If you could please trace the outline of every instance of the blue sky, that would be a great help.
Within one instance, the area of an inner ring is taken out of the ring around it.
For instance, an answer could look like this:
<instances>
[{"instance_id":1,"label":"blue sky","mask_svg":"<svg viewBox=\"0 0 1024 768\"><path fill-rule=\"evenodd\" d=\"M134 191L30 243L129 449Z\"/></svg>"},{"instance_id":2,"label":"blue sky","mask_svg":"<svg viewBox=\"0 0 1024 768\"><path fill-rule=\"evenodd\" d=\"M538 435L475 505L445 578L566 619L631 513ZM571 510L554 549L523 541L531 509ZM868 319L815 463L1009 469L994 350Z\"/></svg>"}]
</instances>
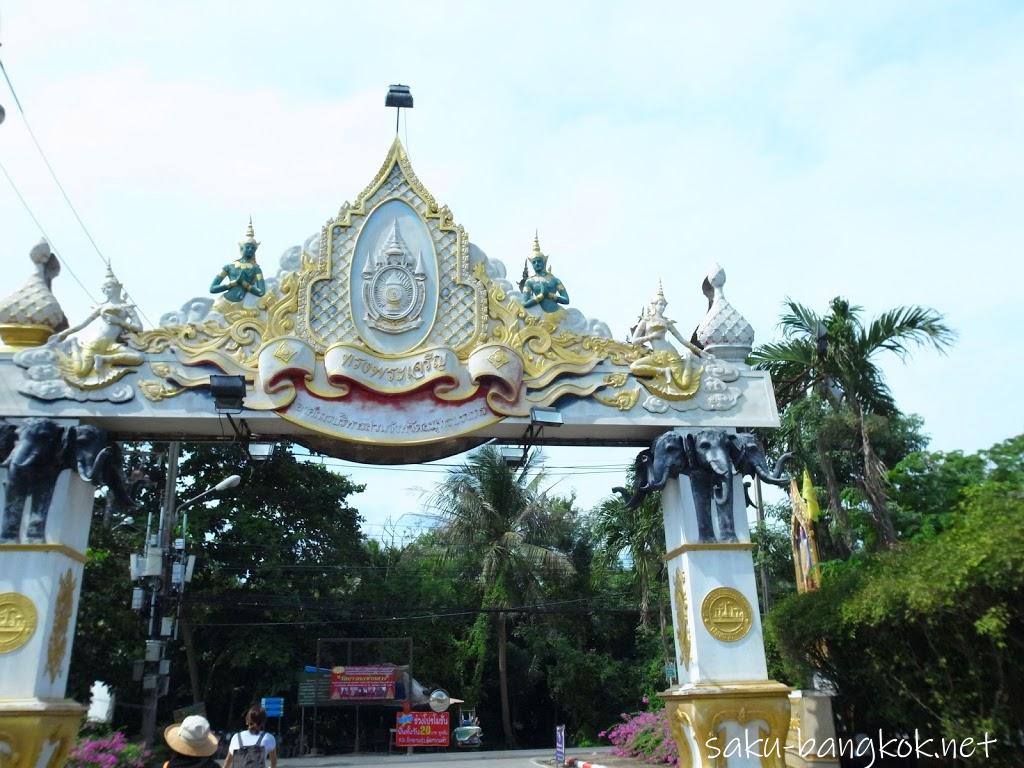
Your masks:
<instances>
[{"instance_id":1,"label":"blue sky","mask_svg":"<svg viewBox=\"0 0 1024 768\"><path fill-rule=\"evenodd\" d=\"M924 303L945 312L961 338L949 356L921 351L907 367L890 360L884 370L903 409L923 415L935 448L975 450L1022 431L1024 411L1017 393L1024 224L1019 201L1024 182L1024 7L1014 3L529 3L59 3L34 1L0 5L0 52L43 146L97 242L151 320L203 291L234 248L251 213L265 267L314 231L375 174L393 136L394 114L381 106L388 82L408 82L417 101L401 129L418 175L485 251L518 272L536 229L575 305L623 335L662 277L672 316L683 328L696 326L705 305L699 282L715 260L728 271L727 294L765 341L773 337L780 304L787 295L821 309L840 292L873 314L895 304ZM35 155L9 93L0 89L8 120L0 128L0 158L68 264L96 296L104 268ZM419 497L395 487L430 486L434 475L357 470L371 488L356 501L379 532L385 519L418 509ZM0 248L6 273L19 282L38 231L6 183L0 180ZM554 475L560 489L575 488L586 505L602 497L615 475ZM625 463L630 451L549 451L552 466ZM55 288L69 316L82 317L90 301L66 273Z\"/></svg>"}]
</instances>

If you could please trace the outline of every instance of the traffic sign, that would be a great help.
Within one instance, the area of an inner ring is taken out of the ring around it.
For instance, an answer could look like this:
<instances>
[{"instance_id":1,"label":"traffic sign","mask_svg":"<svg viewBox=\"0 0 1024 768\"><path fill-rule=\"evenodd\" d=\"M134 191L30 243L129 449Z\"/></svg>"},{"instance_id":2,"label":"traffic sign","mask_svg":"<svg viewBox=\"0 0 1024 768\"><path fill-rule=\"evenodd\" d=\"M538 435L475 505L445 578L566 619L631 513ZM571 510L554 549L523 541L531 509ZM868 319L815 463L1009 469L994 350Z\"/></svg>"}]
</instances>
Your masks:
<instances>
[{"instance_id":1,"label":"traffic sign","mask_svg":"<svg viewBox=\"0 0 1024 768\"><path fill-rule=\"evenodd\" d=\"M281 697L263 697L261 700L261 705L266 712L268 717L282 717L284 709L284 699Z\"/></svg>"}]
</instances>

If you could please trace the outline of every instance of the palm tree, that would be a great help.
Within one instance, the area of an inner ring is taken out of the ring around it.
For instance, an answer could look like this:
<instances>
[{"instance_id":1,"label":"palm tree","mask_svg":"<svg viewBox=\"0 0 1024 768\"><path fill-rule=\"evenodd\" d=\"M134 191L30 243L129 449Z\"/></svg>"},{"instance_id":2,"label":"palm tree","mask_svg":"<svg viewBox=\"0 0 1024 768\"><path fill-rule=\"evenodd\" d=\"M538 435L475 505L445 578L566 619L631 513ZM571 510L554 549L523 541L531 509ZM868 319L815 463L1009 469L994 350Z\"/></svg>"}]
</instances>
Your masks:
<instances>
[{"instance_id":1,"label":"palm tree","mask_svg":"<svg viewBox=\"0 0 1024 768\"><path fill-rule=\"evenodd\" d=\"M905 361L914 347L929 345L943 353L955 339L956 334L944 321L943 315L932 309L918 306L903 306L888 310L865 325L861 320L862 307L851 305L845 298L837 297L830 302L828 313L822 318L802 304L787 299L780 323L784 338L781 342L762 345L749 358L754 365L771 373L782 407L812 392L822 397L836 412L846 406L853 412L859 428L863 469L859 481L871 511L872 519L882 546L891 547L898 539L888 506L884 477L885 468L873 450L866 419L869 414L891 415L899 412L876 359L880 352L892 352ZM829 494L829 503L848 549L853 545L852 530L842 504L839 484L825 444L819 440L818 453Z\"/></svg>"},{"instance_id":2,"label":"palm tree","mask_svg":"<svg viewBox=\"0 0 1024 768\"><path fill-rule=\"evenodd\" d=\"M648 496L632 511L620 497L605 498L597 507L594 536L604 559L617 563L624 554L631 561L640 604L640 628L649 629L652 598L657 600L660 635L664 662L674 660L674 655L668 644L667 623L663 590L659 587L664 583L666 565L662 559L665 552L665 534L659 492ZM631 468L627 474L627 487L633 487L635 479Z\"/></svg>"},{"instance_id":3,"label":"palm tree","mask_svg":"<svg viewBox=\"0 0 1024 768\"><path fill-rule=\"evenodd\" d=\"M469 456L465 464L451 471L433 495L432 501L441 522L439 533L449 559L471 553L479 566L479 583L482 590L482 608L496 610L498 665L502 720L506 746L514 746L507 676L507 609L537 597L546 580L572 573L572 567L566 554L540 543L548 505L547 495L539 491L540 474L528 481L528 474L533 467L532 456L518 472L512 470L496 447L485 446Z\"/></svg>"},{"instance_id":4,"label":"palm tree","mask_svg":"<svg viewBox=\"0 0 1024 768\"><path fill-rule=\"evenodd\" d=\"M665 551L663 519L660 502L660 494L650 494L635 509L631 509L619 497L610 497L601 501L596 510L594 536L604 557L616 563L622 555L626 555L632 564L640 603L640 625L645 628L649 625L652 596L656 591L664 572L662 557ZM627 488L633 482L632 477L627 474Z\"/></svg>"}]
</instances>

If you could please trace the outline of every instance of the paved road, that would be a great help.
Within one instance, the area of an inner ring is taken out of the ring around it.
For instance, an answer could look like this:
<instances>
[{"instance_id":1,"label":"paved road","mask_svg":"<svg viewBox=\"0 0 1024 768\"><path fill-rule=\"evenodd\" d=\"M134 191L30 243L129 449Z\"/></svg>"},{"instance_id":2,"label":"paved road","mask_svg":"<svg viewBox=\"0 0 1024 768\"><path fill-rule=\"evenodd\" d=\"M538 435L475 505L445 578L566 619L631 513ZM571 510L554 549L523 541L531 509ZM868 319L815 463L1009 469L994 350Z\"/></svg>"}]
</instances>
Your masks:
<instances>
[{"instance_id":1,"label":"paved road","mask_svg":"<svg viewBox=\"0 0 1024 768\"><path fill-rule=\"evenodd\" d=\"M346 755L290 758L279 760L279 768L338 768L380 766L399 768L406 766L437 766L454 764L461 768L535 768L541 760L552 760L554 748L541 750L418 753L413 755L397 754ZM587 753L605 751L586 749Z\"/></svg>"}]
</instances>

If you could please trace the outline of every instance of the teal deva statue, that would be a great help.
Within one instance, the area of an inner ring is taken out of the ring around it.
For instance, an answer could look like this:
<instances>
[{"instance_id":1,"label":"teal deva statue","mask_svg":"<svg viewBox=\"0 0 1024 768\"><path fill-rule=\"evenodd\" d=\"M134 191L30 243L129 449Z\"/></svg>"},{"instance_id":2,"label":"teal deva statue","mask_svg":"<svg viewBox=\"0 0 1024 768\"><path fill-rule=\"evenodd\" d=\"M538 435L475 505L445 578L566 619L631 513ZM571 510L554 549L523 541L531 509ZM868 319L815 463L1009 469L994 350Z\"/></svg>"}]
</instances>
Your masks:
<instances>
[{"instance_id":1,"label":"teal deva statue","mask_svg":"<svg viewBox=\"0 0 1024 768\"><path fill-rule=\"evenodd\" d=\"M233 302L241 302L248 293L261 298L265 292L265 283L261 269L256 261L256 251L259 245L255 238L251 217L244 237L239 243L240 257L232 263L225 265L211 283L210 293L223 293L226 300Z\"/></svg>"},{"instance_id":2,"label":"teal deva statue","mask_svg":"<svg viewBox=\"0 0 1024 768\"><path fill-rule=\"evenodd\" d=\"M544 312L555 312L562 305L569 305L569 296L564 286L558 278L548 271L547 267L548 257L540 251L538 235L534 234L533 255L529 258L535 274L525 279L520 286L523 293L523 306L527 308L539 305Z\"/></svg>"}]
</instances>

